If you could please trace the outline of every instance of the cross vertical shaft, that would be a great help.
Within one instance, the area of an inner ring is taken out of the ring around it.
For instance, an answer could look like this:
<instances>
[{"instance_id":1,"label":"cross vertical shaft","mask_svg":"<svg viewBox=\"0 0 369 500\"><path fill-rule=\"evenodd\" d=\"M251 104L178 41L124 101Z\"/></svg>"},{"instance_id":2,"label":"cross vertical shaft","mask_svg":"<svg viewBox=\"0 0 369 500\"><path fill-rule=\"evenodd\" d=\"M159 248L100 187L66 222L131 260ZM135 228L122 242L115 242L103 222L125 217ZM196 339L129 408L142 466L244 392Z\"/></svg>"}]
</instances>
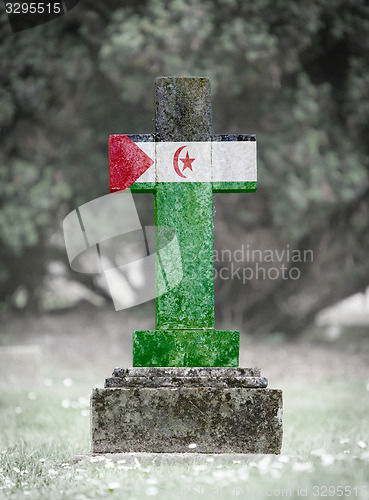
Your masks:
<instances>
[{"instance_id":1,"label":"cross vertical shaft","mask_svg":"<svg viewBox=\"0 0 369 500\"><path fill-rule=\"evenodd\" d=\"M174 329L214 329L213 243L213 196L211 183L198 183L164 182L157 184L155 199L155 226L168 226L175 229L181 251L183 278L179 286L156 299L156 326L157 330ZM156 142L174 142L211 141L212 126L210 82L208 78L157 78L155 84L155 116Z\"/></svg>"}]
</instances>

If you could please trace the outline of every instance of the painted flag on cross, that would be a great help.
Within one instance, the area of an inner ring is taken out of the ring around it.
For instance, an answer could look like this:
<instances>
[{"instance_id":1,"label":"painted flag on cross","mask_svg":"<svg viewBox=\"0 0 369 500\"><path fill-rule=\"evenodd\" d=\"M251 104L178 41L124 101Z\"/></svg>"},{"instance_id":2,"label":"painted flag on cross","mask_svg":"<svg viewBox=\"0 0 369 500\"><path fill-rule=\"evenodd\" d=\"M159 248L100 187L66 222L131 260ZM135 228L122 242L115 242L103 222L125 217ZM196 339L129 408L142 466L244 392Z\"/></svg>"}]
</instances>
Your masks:
<instances>
[{"instance_id":1,"label":"painted flag on cross","mask_svg":"<svg viewBox=\"0 0 369 500\"><path fill-rule=\"evenodd\" d=\"M256 191L257 172L256 163L256 139L254 135L224 135L213 136L213 141L193 142L154 142L154 137L150 135L111 135L109 143L110 171L110 191L112 192L132 187L138 190L148 190L158 182L212 182L215 190L230 191Z\"/></svg>"}]
</instances>

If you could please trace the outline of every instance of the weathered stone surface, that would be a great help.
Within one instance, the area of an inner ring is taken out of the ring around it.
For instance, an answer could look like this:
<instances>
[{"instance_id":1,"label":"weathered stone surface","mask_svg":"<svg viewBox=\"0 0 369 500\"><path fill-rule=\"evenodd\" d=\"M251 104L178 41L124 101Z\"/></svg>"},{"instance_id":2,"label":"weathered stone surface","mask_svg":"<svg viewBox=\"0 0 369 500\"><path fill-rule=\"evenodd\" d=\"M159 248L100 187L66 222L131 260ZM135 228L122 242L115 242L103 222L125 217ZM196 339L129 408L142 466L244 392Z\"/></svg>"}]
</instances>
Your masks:
<instances>
[{"instance_id":1,"label":"weathered stone surface","mask_svg":"<svg viewBox=\"0 0 369 500\"><path fill-rule=\"evenodd\" d=\"M188 77L183 78L173 77L158 77L155 81L155 117L156 141L205 141L210 139L212 130L211 101L211 87L209 78Z\"/></svg>"},{"instance_id":2,"label":"weathered stone surface","mask_svg":"<svg viewBox=\"0 0 369 500\"><path fill-rule=\"evenodd\" d=\"M218 368L214 367L207 368L203 367L196 367L192 368L184 367L169 368L154 367L150 368L118 368L114 369L112 377L106 379L105 383L105 387L109 388L116 387L145 387L149 388L162 387L235 387L264 388L269 384L266 378L260 376L260 369L256 368L232 368L222 367Z\"/></svg>"},{"instance_id":3,"label":"weathered stone surface","mask_svg":"<svg viewBox=\"0 0 369 500\"><path fill-rule=\"evenodd\" d=\"M91 410L92 452L97 453L136 452L160 452L175 453L188 452L190 443L196 444L196 451L202 453L280 453L282 441L282 394L281 390L237 388L190 387L165 388L114 388L94 389L91 398Z\"/></svg>"},{"instance_id":4,"label":"weathered stone surface","mask_svg":"<svg viewBox=\"0 0 369 500\"><path fill-rule=\"evenodd\" d=\"M264 388L269 384L265 377L184 377L153 377L149 378L143 377L131 377L110 377L105 380L105 387L109 388L116 387L173 387L235 387L258 388Z\"/></svg>"},{"instance_id":5,"label":"weathered stone surface","mask_svg":"<svg viewBox=\"0 0 369 500\"><path fill-rule=\"evenodd\" d=\"M237 367L239 362L239 332L235 331L199 330L171 330L137 331L133 332L133 366L151 367L155 366L192 367L206 366L219 367ZM176 297L176 292L172 291L170 295Z\"/></svg>"},{"instance_id":6,"label":"weathered stone surface","mask_svg":"<svg viewBox=\"0 0 369 500\"><path fill-rule=\"evenodd\" d=\"M112 377L124 377L128 376L137 377L162 377L166 376L179 377L222 377L226 376L231 377L261 377L261 372L260 368L251 367L134 367L122 368L118 367L113 370Z\"/></svg>"}]
</instances>

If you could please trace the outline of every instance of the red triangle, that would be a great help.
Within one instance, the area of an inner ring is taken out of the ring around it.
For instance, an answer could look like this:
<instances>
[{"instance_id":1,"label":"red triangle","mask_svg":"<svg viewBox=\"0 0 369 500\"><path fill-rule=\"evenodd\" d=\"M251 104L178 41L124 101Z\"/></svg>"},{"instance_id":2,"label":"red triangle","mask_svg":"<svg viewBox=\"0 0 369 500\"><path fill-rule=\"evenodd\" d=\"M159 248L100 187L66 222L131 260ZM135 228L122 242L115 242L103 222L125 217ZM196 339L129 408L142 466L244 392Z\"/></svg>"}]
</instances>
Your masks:
<instances>
[{"instance_id":1,"label":"red triangle","mask_svg":"<svg viewBox=\"0 0 369 500\"><path fill-rule=\"evenodd\" d=\"M127 189L155 162L145 153L126 135L110 135L109 140L109 159L110 181L110 192Z\"/></svg>"}]
</instances>

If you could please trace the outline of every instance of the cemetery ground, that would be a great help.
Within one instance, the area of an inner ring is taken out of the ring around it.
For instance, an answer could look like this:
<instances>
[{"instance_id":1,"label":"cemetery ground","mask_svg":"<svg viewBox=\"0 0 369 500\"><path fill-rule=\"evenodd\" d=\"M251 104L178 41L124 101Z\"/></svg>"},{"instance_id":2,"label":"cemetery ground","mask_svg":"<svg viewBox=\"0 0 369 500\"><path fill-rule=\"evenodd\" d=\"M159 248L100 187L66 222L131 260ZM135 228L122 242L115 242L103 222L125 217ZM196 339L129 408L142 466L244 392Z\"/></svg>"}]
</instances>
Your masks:
<instances>
[{"instance_id":1,"label":"cemetery ground","mask_svg":"<svg viewBox=\"0 0 369 500\"><path fill-rule=\"evenodd\" d=\"M183 463L167 463L143 456L123 457L89 456L90 448L89 396L93 386L103 383L115 366L131 366L132 334L133 329L152 326L146 318L125 312L117 313L108 308L93 309L81 307L62 314L48 314L35 318L23 316L4 316L1 325L1 345L40 345L42 353L39 384L36 377L23 387L4 383L0 390L0 498L65 499L137 499L153 497L162 499L185 498L231 498L318 497L369 498L369 338L351 332L344 341L329 343L321 341L319 336L305 335L289 342L280 335L263 338L242 337L240 366L259 366L269 381L269 387L284 389L284 438L281 456L249 456L246 462L239 456L196 455L196 446L189 448L189 458ZM22 366L14 366L15 376L21 371Z\"/></svg>"}]
</instances>

